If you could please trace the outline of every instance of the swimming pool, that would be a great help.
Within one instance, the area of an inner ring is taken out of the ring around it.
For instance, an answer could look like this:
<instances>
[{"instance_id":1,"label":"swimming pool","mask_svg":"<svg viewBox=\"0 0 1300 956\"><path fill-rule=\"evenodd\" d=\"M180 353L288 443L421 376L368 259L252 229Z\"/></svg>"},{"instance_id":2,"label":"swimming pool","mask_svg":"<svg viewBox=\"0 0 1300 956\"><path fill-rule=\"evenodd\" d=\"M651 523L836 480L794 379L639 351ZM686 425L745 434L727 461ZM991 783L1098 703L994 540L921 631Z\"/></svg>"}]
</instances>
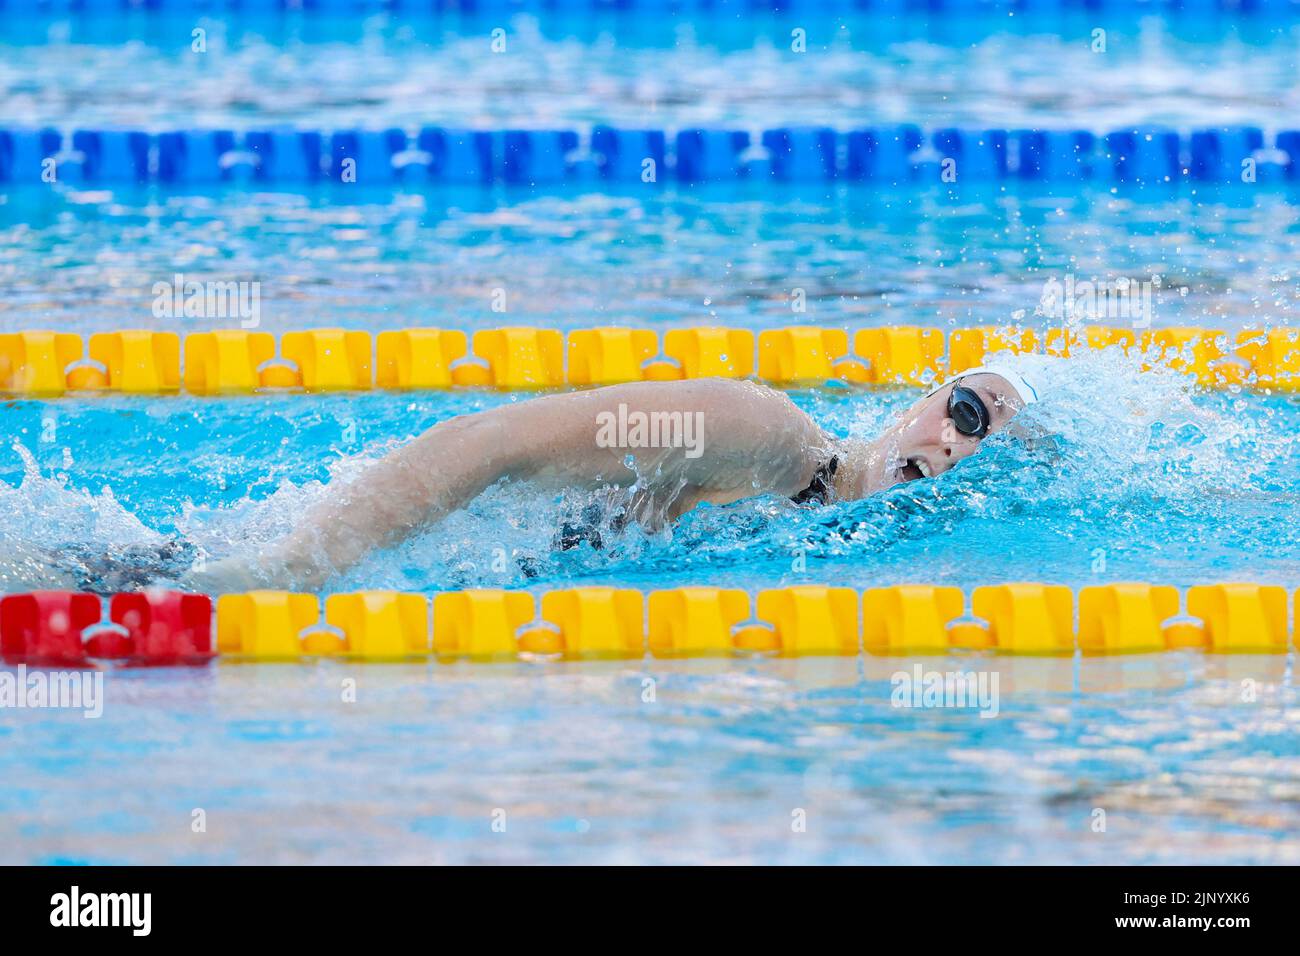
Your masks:
<instances>
[{"instance_id":1,"label":"swimming pool","mask_svg":"<svg viewBox=\"0 0 1300 956\"><path fill-rule=\"evenodd\" d=\"M697 659L217 663L198 668L106 668L101 718L73 710L0 708L0 861L28 863L265 862L1300 863L1300 759L1294 655L1173 651L1132 655L725 656ZM760 177L702 184L397 185L62 182L52 188L0 184L0 334L47 328L83 336L135 327L193 335L221 322L157 316L155 285L186 278L258 284L257 330L542 327L733 328L934 326L946 335L973 326L1059 327L1043 296L1053 281L1150 282L1153 327L1295 327L1297 181L1135 183L1084 181L776 182ZM675 20L607 10L509 13L510 58L482 53L492 16L172 15L6 17L0 31L0 127L261 129L286 122L321 130L388 125L746 127L823 123L843 131L871 123L1093 129L1259 125L1270 131L1294 103L1294 29L1288 17L1108 16L1108 54L1087 47L1097 10L953 17L700 13ZM906 583L972 588L1035 579L1079 589L1128 580L1186 587L1241 579L1294 591L1300 582L1296 392L1198 387L1192 378L1114 348L1012 358L1051 385L1028 415L1050 438L998 438L954 471L864 500L811 509L770 497L696 510L666 532L606 531L602 547L556 548L564 523L593 500L501 483L431 530L329 581L325 593L387 588L428 597L478 587L541 593L576 587L765 589L825 583L860 590ZM378 390L233 396L11 395L0 409L0 592L30 587L32 553L75 576L83 559L186 540L207 559L249 552L294 526L329 482L359 473L391 446L448 417L525 399L528 391ZM917 387L865 388L840 383L789 390L795 402L836 435L870 436L919 395ZM968 670L997 683L982 707L900 706L898 680ZM210 32L207 60L185 52L195 22ZM787 55L791 29L808 23L811 55Z\"/></svg>"}]
</instances>

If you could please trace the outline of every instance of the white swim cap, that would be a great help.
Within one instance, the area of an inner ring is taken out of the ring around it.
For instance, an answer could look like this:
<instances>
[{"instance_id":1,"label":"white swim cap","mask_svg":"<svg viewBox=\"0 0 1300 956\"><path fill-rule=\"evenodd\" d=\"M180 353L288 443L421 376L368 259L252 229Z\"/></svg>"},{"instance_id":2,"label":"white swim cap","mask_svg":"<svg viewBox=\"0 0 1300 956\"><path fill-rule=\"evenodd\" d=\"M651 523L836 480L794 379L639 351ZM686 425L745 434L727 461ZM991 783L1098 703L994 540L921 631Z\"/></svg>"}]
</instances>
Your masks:
<instances>
[{"instance_id":1,"label":"white swim cap","mask_svg":"<svg viewBox=\"0 0 1300 956\"><path fill-rule=\"evenodd\" d=\"M977 374L993 374L1001 377L1007 381L1016 393L1023 405L1027 406L1040 400L1040 390L1023 374L1005 365L997 363L971 368L949 378L942 384L931 390L929 394L933 394L947 385L952 384L966 377Z\"/></svg>"}]
</instances>

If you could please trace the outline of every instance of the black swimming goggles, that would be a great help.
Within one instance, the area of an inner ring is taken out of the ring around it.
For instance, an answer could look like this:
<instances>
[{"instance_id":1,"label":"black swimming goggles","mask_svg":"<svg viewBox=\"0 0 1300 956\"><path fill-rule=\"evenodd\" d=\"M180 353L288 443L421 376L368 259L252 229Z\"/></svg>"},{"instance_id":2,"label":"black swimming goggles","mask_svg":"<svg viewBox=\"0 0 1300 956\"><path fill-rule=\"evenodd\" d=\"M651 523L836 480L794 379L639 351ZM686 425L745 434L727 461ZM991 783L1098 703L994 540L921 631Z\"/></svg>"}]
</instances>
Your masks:
<instances>
[{"instance_id":1,"label":"black swimming goggles","mask_svg":"<svg viewBox=\"0 0 1300 956\"><path fill-rule=\"evenodd\" d=\"M948 415L959 433L968 437L982 438L988 433L990 425L990 414L983 400L971 389L958 385L950 393L947 406Z\"/></svg>"}]
</instances>

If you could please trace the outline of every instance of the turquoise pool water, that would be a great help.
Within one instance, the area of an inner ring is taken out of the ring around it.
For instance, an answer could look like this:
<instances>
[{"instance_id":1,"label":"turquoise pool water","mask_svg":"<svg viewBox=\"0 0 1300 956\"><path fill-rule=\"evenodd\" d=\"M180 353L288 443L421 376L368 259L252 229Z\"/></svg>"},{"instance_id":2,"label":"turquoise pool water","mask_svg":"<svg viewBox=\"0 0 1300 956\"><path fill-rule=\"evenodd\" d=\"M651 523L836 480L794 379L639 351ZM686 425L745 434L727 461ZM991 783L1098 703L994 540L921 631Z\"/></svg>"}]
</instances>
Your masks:
<instances>
[{"instance_id":1,"label":"turquoise pool water","mask_svg":"<svg viewBox=\"0 0 1300 956\"><path fill-rule=\"evenodd\" d=\"M975 324L1061 325L1062 319L1041 308L1046 284L1070 276L1112 284L1122 277L1153 284L1153 324L1222 327L1293 324L1300 279L1296 272L1300 195L1295 186L1071 186L1064 191L1028 184L879 189L859 184L799 187L751 183L688 189L667 186L591 191L572 186L541 191L448 188L400 193L336 186L301 194L237 189L193 195L133 189L21 189L0 195L0 332L49 326L82 332L146 326L198 330L221 325L217 320L166 325L153 315L154 285L180 274L194 280L259 282L260 328L272 331L329 325L376 330L426 325L472 329L509 323L553 326L726 324L757 328L812 322L833 325L927 324L946 328ZM807 312L794 312L795 289L802 289Z\"/></svg>"},{"instance_id":2,"label":"turquoise pool water","mask_svg":"<svg viewBox=\"0 0 1300 956\"><path fill-rule=\"evenodd\" d=\"M465 667L222 666L195 673L134 672L109 678L102 719L65 712L0 712L0 764L8 784L0 798L0 858L7 862L362 863L427 862L1114 863L1298 862L1296 690L1285 661L1173 655L1114 661L1021 661L1003 676L999 718L982 720L975 711L907 710L890 706L890 674L913 662L865 658L791 662ZM346 678L356 680L356 703L340 702ZM1241 701L1244 680L1260 688L1255 702ZM206 811L206 833L192 831L195 809ZM1095 810L1105 810L1106 831L1094 832ZM654 680L655 702L643 703L647 679Z\"/></svg>"},{"instance_id":3,"label":"turquoise pool water","mask_svg":"<svg viewBox=\"0 0 1300 956\"><path fill-rule=\"evenodd\" d=\"M835 582L856 587L911 581L967 586L1030 578L1076 585L1136 579L1185 584L1241 577L1295 586L1300 547L1295 541L1300 452L1293 436L1296 398L1191 393L1181 376L1136 372L1137 360L1108 352L1087 359L1036 360L1049 397L1024 416L1048 435L1028 441L994 437L977 456L944 477L894 488L872 499L812 510L771 498L696 510L665 534L606 534L606 548L559 551L553 545L562 525L596 497L547 495L516 482L499 485L431 531L331 582L330 590L376 587L425 592L479 586L544 587L617 582L646 589L709 582L751 588L799 582ZM288 531L329 481L353 478L385 451L442 419L521 398L488 393L371 394L203 399L12 402L2 411L11 444L0 452L0 538L62 555L75 546L112 553L181 535L214 558L257 546ZM796 400L826 427L841 435L872 436L916 398L916 391L864 394L843 389L795 393ZM7 568L12 591L27 565ZM54 565L78 568L67 556Z\"/></svg>"},{"instance_id":4,"label":"turquoise pool water","mask_svg":"<svg viewBox=\"0 0 1300 956\"><path fill-rule=\"evenodd\" d=\"M818 16L801 12L768 17L727 14L664 17L558 14L470 17L175 17L7 19L0 26L0 122L19 125L60 121L87 126L245 127L273 122L340 128L398 123L542 127L601 122L624 126L771 126L775 122L855 127L864 121L906 121L924 125L1049 126L1063 123L1096 130L1163 121L1178 126L1285 123L1298 104L1294 75L1297 38L1295 18L1151 17L1117 5L1113 10L1046 15ZM494 55L489 46L492 29L506 30L506 50ZM191 50L194 28L205 29L206 53ZM804 29L804 53L792 51L794 29ZM1106 31L1105 53L1092 49L1097 28Z\"/></svg>"},{"instance_id":5,"label":"turquoise pool water","mask_svg":"<svg viewBox=\"0 0 1300 956\"><path fill-rule=\"evenodd\" d=\"M106 673L103 715L0 707L0 863L269 862L1300 863L1300 755L1295 654L1219 657L1180 652L1113 659L877 658L469 665L235 665ZM195 332L229 322L157 319L152 288L175 277L260 284L260 329L639 325L661 330L684 325L1061 324L1041 302L1047 283L1066 278L1152 282L1155 325L1295 325L1300 195L1293 186L921 185L901 190L838 183L797 189L767 182L717 187L257 191L58 187L0 191L0 333L43 327L83 333L137 326ZM1287 19L1076 13L1057 16L807 18L808 53L788 51L793 17L510 16L507 55L486 52L490 17L54 17L0 19L0 125L253 127L283 122L328 129L357 124L772 126L783 123L1045 126L1107 130L1134 123L1195 127L1242 122L1274 129L1296 110L1296 27ZM1079 586L1134 579L1185 585L1241 579L1300 587L1300 406L1294 396L1199 392L1174 373L1138 373L1136 359L1109 352L1066 360L1027 359L1048 386L1031 443L1000 437L954 471L864 501L808 510L770 497L695 512L664 533L606 535L607 548L555 549L556 531L589 500L502 483L441 525L331 581L328 589L628 586L940 583L965 587L1031 578ZM185 539L210 559L254 550L292 526L329 482L355 477L387 449L439 421L520 397L464 391L155 399L6 400L0 408L0 591L84 572L83 561ZM1000 682L996 710L895 707L893 678L919 664L927 671L977 671ZM872 435L918 394L829 388L792 393L795 401L838 435ZM207 53L191 52L195 24L207 31ZM1096 27L1108 31L1105 54L1089 47Z\"/></svg>"}]
</instances>

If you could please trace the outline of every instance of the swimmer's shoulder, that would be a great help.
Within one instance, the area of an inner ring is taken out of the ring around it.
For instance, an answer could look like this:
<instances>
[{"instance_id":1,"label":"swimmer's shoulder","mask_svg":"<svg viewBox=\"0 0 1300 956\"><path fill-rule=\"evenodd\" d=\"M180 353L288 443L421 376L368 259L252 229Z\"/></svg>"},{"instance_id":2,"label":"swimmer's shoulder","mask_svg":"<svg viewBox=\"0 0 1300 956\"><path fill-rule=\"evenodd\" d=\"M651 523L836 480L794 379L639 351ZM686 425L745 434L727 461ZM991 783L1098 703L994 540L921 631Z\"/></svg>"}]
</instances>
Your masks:
<instances>
[{"instance_id":1,"label":"swimmer's shoulder","mask_svg":"<svg viewBox=\"0 0 1300 956\"><path fill-rule=\"evenodd\" d=\"M561 403L575 413L590 415L593 411L614 413L623 405L627 411L665 412L697 412L705 415L705 427L714 435L730 435L735 437L763 435L770 438L773 430L795 434L802 440L809 440L820 434L820 430L808 415L796 406L789 396L760 382L716 377L703 377L688 380L634 382L554 396L551 400Z\"/></svg>"},{"instance_id":2,"label":"swimmer's shoulder","mask_svg":"<svg viewBox=\"0 0 1300 956\"><path fill-rule=\"evenodd\" d=\"M653 381L630 383L610 388L654 397L657 401L673 399L690 403L705 402L729 403L734 406L737 402L742 407L755 403L795 407L787 395L763 383L752 380L715 377L700 377L673 381Z\"/></svg>"},{"instance_id":3,"label":"swimmer's shoulder","mask_svg":"<svg viewBox=\"0 0 1300 956\"><path fill-rule=\"evenodd\" d=\"M697 401L693 404L707 414L706 427L716 436L722 434L731 435L744 441L784 442L805 445L820 444L824 436L821 429L811 417L794 403L788 394L757 381L719 378L702 378L692 381L697 387L695 393Z\"/></svg>"}]
</instances>

